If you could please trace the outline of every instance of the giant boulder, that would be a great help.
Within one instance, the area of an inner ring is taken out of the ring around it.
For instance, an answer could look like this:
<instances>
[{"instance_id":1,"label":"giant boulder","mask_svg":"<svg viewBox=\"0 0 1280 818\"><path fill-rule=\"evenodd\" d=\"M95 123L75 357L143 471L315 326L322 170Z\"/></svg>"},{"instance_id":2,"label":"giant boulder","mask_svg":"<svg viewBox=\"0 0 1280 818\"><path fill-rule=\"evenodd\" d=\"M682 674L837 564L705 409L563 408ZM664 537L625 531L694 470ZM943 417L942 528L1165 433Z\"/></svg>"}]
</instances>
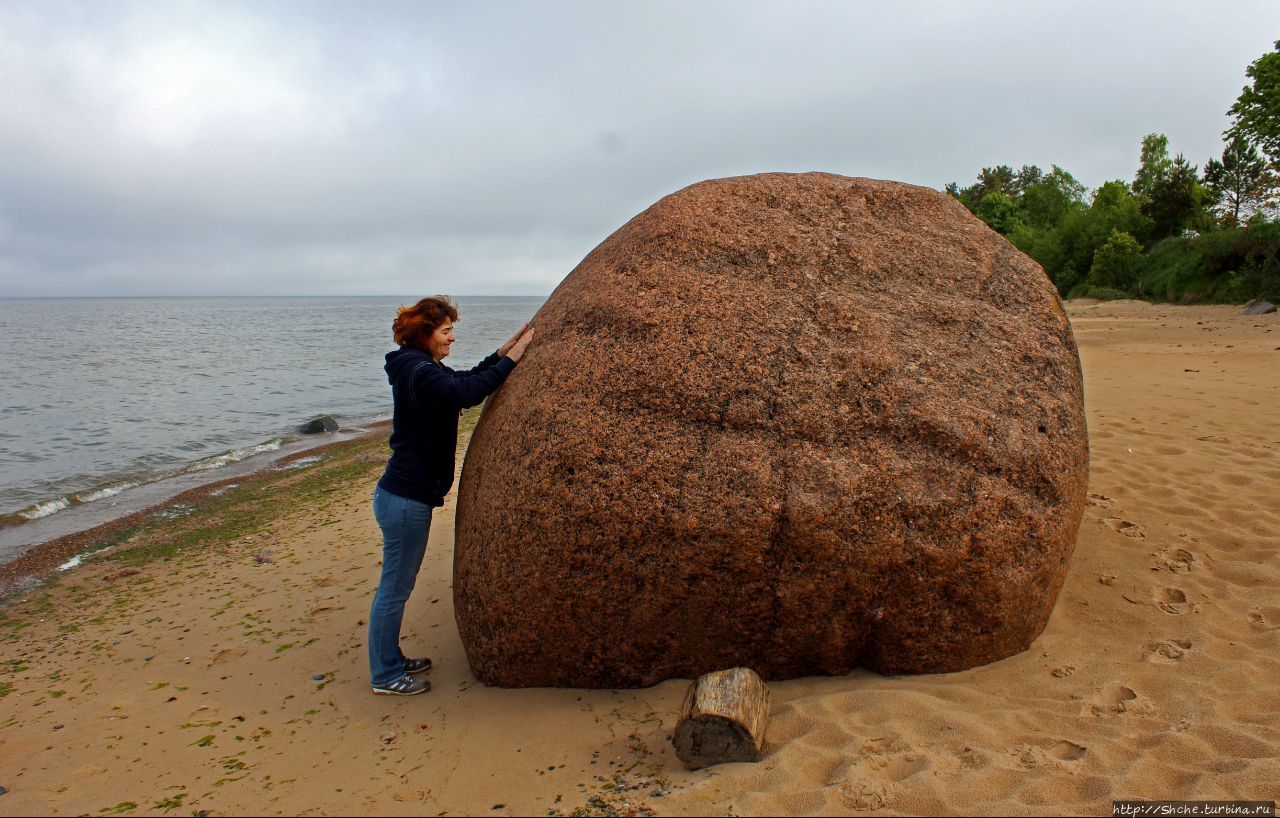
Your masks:
<instances>
[{"instance_id":1,"label":"giant boulder","mask_svg":"<svg viewBox=\"0 0 1280 818\"><path fill-rule=\"evenodd\" d=\"M471 667L480 680L502 686L632 687L733 666L749 666L768 679L843 673L858 665L886 673L956 671L1025 650L1046 625L1068 567L1086 496L1088 452L1079 357L1062 303L1041 268L947 196L924 187L823 174L767 174L702 182L665 197L606 239L567 276L535 317L537 336L526 357L486 407L468 448L458 495L454 584L457 622Z\"/></svg>"}]
</instances>

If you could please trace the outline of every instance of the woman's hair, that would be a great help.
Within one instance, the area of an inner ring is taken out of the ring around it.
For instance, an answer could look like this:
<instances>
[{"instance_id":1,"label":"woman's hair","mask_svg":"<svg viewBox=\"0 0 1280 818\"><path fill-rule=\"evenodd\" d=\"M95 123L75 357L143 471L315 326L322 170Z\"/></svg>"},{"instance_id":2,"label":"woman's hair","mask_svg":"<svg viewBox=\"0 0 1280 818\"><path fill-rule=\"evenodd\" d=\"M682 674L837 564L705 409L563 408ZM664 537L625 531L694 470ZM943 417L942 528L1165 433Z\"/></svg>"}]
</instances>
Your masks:
<instances>
[{"instance_id":1,"label":"woman's hair","mask_svg":"<svg viewBox=\"0 0 1280 818\"><path fill-rule=\"evenodd\" d=\"M411 307L400 307L392 326L394 340L399 345L424 349L427 340L446 319L456 322L458 318L457 304L447 295L435 295L422 299Z\"/></svg>"}]
</instances>

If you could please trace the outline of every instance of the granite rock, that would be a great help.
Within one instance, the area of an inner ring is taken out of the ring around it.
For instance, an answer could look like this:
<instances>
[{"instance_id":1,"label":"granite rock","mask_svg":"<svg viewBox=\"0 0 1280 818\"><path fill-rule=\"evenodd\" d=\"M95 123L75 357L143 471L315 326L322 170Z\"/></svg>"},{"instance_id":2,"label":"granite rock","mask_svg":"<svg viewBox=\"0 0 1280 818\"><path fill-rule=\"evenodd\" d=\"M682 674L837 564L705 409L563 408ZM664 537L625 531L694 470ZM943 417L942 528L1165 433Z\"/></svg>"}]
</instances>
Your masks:
<instances>
[{"instance_id":1,"label":"granite rock","mask_svg":"<svg viewBox=\"0 0 1280 818\"><path fill-rule=\"evenodd\" d=\"M1253 300L1246 304L1241 313L1247 315L1257 315L1275 313L1277 309L1276 305L1270 302L1260 301Z\"/></svg>"},{"instance_id":2,"label":"granite rock","mask_svg":"<svg viewBox=\"0 0 1280 818\"><path fill-rule=\"evenodd\" d=\"M667 196L608 237L567 276L534 318L537 336L521 364L488 402L469 445L458 493L454 585L457 623L472 669L486 683L504 686L630 687L747 665L768 679L844 673L859 665L885 673L958 671L1024 651L1044 628L1066 574L1086 498L1088 449L1079 358L1062 302L1041 268L945 194L906 184L815 174L764 174L702 182Z\"/></svg>"}]
</instances>

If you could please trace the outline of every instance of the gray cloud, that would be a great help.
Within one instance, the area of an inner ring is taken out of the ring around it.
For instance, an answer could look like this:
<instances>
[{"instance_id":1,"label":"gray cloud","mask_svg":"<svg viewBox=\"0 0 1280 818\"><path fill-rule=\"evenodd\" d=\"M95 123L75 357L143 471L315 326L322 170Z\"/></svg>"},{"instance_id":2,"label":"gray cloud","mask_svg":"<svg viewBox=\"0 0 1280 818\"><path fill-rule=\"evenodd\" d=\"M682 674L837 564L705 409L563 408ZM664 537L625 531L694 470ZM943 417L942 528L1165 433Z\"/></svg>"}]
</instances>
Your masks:
<instances>
[{"instance_id":1,"label":"gray cloud","mask_svg":"<svg viewBox=\"0 0 1280 818\"><path fill-rule=\"evenodd\" d=\"M0 295L383 293L545 293L603 237L662 195L699 179L772 170L822 170L939 186L996 163L1062 164L1090 186L1133 175L1141 135L1158 130L1198 165L1220 152L1226 110L1244 83L1244 66L1270 48L1280 16L1272 3L1084 5L783 2L347 4L58 4L42 1L0 5Z\"/></svg>"}]
</instances>

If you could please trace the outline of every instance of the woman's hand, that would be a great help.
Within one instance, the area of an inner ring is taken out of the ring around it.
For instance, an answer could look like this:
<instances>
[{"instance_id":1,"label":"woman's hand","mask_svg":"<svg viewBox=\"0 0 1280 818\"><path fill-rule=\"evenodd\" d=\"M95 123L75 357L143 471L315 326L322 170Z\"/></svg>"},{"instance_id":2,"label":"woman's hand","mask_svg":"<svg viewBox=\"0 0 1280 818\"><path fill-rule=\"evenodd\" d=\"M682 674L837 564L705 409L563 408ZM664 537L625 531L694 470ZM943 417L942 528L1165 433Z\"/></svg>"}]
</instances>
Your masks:
<instances>
[{"instance_id":1,"label":"woman's hand","mask_svg":"<svg viewBox=\"0 0 1280 818\"><path fill-rule=\"evenodd\" d=\"M534 337L534 330L527 325L520 336L515 340L506 354L514 361L518 362Z\"/></svg>"},{"instance_id":2,"label":"woman's hand","mask_svg":"<svg viewBox=\"0 0 1280 818\"><path fill-rule=\"evenodd\" d=\"M499 357L505 356L519 340L530 328L529 324L525 323L517 333L511 337L508 342L501 346L498 351Z\"/></svg>"}]
</instances>

